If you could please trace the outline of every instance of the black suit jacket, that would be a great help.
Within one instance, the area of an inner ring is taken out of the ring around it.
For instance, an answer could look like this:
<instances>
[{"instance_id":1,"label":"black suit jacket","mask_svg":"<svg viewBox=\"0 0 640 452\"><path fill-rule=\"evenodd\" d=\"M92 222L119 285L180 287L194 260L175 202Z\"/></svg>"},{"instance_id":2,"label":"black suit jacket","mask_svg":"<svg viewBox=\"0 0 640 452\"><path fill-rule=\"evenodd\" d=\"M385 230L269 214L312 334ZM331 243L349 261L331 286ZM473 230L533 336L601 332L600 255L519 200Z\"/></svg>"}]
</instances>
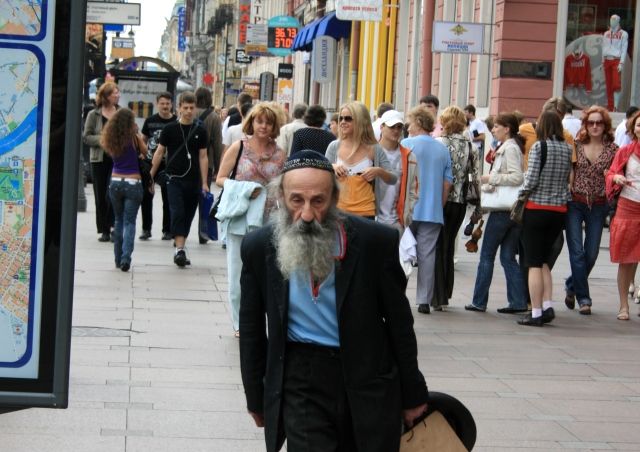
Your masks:
<instances>
[{"instance_id":1,"label":"black suit jacket","mask_svg":"<svg viewBox=\"0 0 640 452\"><path fill-rule=\"evenodd\" d=\"M369 452L399 450L402 409L413 408L427 402L428 396L426 384L417 364L417 346L409 302L405 295L406 278L399 264L398 248L399 238L395 230L366 219L347 215L344 222L347 239L346 254L336 269L336 287L339 333L343 372L351 410L358 449ZM272 242L272 226L266 226L247 235L242 243L241 252L243 267L241 278L240 337L241 370L248 410L264 414L267 452L279 451L284 441L284 432L281 413L281 403L288 325L289 281L284 280L276 264L276 252Z\"/></svg>"}]
</instances>

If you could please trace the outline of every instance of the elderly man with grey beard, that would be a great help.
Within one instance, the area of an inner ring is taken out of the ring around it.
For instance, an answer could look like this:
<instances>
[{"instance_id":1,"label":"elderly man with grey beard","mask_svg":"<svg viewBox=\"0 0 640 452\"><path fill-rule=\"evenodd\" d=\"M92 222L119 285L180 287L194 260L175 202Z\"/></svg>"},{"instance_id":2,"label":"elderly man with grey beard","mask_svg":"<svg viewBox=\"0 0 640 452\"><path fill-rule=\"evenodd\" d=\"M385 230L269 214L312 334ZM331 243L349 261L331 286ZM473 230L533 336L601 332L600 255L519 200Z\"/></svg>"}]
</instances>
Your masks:
<instances>
[{"instance_id":1,"label":"elderly man with grey beard","mask_svg":"<svg viewBox=\"0 0 640 452\"><path fill-rule=\"evenodd\" d=\"M402 419L409 426L426 411L428 395L426 384L417 362L417 345L409 303L405 295L406 279L399 263L397 231L372 221L343 213L337 207L339 187L332 165L322 154L305 149L288 158L279 177L272 181L269 192L277 198L279 208L272 213L270 224L247 235L241 247L242 261L240 323L240 361L248 411L258 427L265 427L266 451L280 451L286 437L288 452L368 451L367 452L399 451Z\"/></svg>"}]
</instances>

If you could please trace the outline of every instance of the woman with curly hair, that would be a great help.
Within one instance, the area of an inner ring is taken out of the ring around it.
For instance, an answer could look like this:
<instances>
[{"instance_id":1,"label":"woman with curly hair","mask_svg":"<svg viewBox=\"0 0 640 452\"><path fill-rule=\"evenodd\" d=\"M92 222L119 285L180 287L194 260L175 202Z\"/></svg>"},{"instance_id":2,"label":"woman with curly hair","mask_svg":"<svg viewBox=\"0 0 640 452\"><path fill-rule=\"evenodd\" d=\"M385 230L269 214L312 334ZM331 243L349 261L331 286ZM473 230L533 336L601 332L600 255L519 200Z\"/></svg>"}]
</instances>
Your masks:
<instances>
[{"instance_id":1,"label":"woman with curly hair","mask_svg":"<svg viewBox=\"0 0 640 452\"><path fill-rule=\"evenodd\" d=\"M122 107L111 118L103 130L100 143L113 160L113 167L109 189L109 193L115 216L114 231L114 243L115 265L124 272L128 271L131 265L131 257L134 247L137 214L140 207L143 195L143 188L137 159L143 159L147 152L146 146L138 132L134 114L131 110Z\"/></svg>"},{"instance_id":2,"label":"woman with curly hair","mask_svg":"<svg viewBox=\"0 0 640 452\"><path fill-rule=\"evenodd\" d=\"M606 183L607 199L612 200L617 198L617 210L610 226L610 248L611 262L619 264L617 280L620 302L620 308L617 318L621 320L629 320L628 288L634 272L634 267L640 260L640 240L638 240L638 231L640 227L640 146L638 142L640 138L640 111L634 114L627 122L627 134L633 141L619 149L610 167L606 177Z\"/></svg>"},{"instance_id":3,"label":"woman with curly hair","mask_svg":"<svg viewBox=\"0 0 640 452\"><path fill-rule=\"evenodd\" d=\"M106 124L119 108L118 103L120 98L119 87L114 83L106 83L101 86L96 95L96 108L89 112L86 119L83 136L84 143L90 147L90 160L92 181L96 211L97 232L102 236L97 240L108 243L111 239L110 234L114 224L113 211L108 200L109 181L113 165L112 159L100 144L101 135Z\"/></svg>"},{"instance_id":4,"label":"woman with curly hair","mask_svg":"<svg viewBox=\"0 0 640 452\"><path fill-rule=\"evenodd\" d=\"M332 142L327 148L326 157L332 163L337 176L342 184L338 205L340 209L346 212L371 219L375 219L375 214L379 207L379 201L375 197L375 183L378 178L390 185L394 185L398 179L382 147L376 140L368 108L362 103L355 100L342 106L340 110L339 123L339 139Z\"/></svg>"},{"instance_id":5,"label":"woman with curly hair","mask_svg":"<svg viewBox=\"0 0 640 452\"><path fill-rule=\"evenodd\" d=\"M567 204L567 212L565 222L566 238L569 254L571 273L565 283L566 298L565 303L569 309L574 309L576 298L580 308L580 314L587 315L591 314L592 301L589 290L588 277L597 259L603 230L608 211L606 192L605 176L619 148L614 142L611 119L606 109L598 106L592 106L583 112L581 128L577 135L576 144L577 161L574 165L574 181L572 187L572 198Z\"/></svg>"},{"instance_id":6,"label":"woman with curly hair","mask_svg":"<svg viewBox=\"0 0 640 452\"><path fill-rule=\"evenodd\" d=\"M440 122L442 129L442 135L435 139L448 147L450 153L453 178L453 183L444 208L444 224L440 232L436 246L436 259L434 296L430 307L436 310L442 310L442 306L447 305L452 295L454 283L454 259L456 239L466 213L466 201L463 186L471 175L476 186L480 187L478 174L479 160L477 147L473 146L470 140L462 135L466 125L466 118L463 111L459 107L451 106L446 108L440 117ZM479 204L475 209L472 218L475 223L483 216ZM472 159L472 174L467 173L467 166L470 158Z\"/></svg>"}]
</instances>

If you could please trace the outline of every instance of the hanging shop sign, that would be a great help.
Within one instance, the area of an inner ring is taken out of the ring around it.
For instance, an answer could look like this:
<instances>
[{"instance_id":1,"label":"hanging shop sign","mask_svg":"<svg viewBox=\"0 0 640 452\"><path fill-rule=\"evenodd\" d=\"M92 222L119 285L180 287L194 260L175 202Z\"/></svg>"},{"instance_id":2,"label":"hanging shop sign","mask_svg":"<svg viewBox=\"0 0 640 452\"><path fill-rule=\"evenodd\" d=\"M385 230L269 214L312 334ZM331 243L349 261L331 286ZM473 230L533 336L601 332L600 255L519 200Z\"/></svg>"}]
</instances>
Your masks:
<instances>
[{"instance_id":1,"label":"hanging shop sign","mask_svg":"<svg viewBox=\"0 0 640 452\"><path fill-rule=\"evenodd\" d=\"M87 2L87 8L86 23L92 23L126 25L140 25L140 15L141 5L138 3L123 3L101 2Z\"/></svg>"},{"instance_id":2,"label":"hanging shop sign","mask_svg":"<svg viewBox=\"0 0 640 452\"><path fill-rule=\"evenodd\" d=\"M253 99L258 99L259 97L260 87L260 83L258 82L243 82L242 85L242 91L247 93L250 94Z\"/></svg>"},{"instance_id":3,"label":"hanging shop sign","mask_svg":"<svg viewBox=\"0 0 640 452\"><path fill-rule=\"evenodd\" d=\"M235 62L239 64L250 64L252 61L252 57L248 55L245 53L245 49L236 49L236 51Z\"/></svg>"},{"instance_id":4,"label":"hanging shop sign","mask_svg":"<svg viewBox=\"0 0 640 452\"><path fill-rule=\"evenodd\" d=\"M293 78L293 74L294 68L293 64L279 63L278 68L278 79L289 79Z\"/></svg>"},{"instance_id":5,"label":"hanging shop sign","mask_svg":"<svg viewBox=\"0 0 640 452\"><path fill-rule=\"evenodd\" d=\"M268 28L267 24L248 24L246 27L246 38L245 53L250 56L255 57L263 56L268 57L272 56L267 47L268 41Z\"/></svg>"},{"instance_id":6,"label":"hanging shop sign","mask_svg":"<svg viewBox=\"0 0 640 452\"><path fill-rule=\"evenodd\" d=\"M134 39L128 38L112 37L112 44L111 57L125 59L134 57Z\"/></svg>"},{"instance_id":7,"label":"hanging shop sign","mask_svg":"<svg viewBox=\"0 0 640 452\"><path fill-rule=\"evenodd\" d=\"M247 25L251 23L251 0L239 0L239 6L238 29L238 41L239 45L243 45L246 43L246 39Z\"/></svg>"},{"instance_id":8,"label":"hanging shop sign","mask_svg":"<svg viewBox=\"0 0 640 452\"><path fill-rule=\"evenodd\" d=\"M457 22L442 22L434 21L433 27L432 52L437 53L484 54L484 24Z\"/></svg>"},{"instance_id":9,"label":"hanging shop sign","mask_svg":"<svg viewBox=\"0 0 640 452\"><path fill-rule=\"evenodd\" d=\"M336 0L336 17L341 20L350 21L374 21L378 22L382 21L383 4L383 0Z\"/></svg>"},{"instance_id":10,"label":"hanging shop sign","mask_svg":"<svg viewBox=\"0 0 640 452\"><path fill-rule=\"evenodd\" d=\"M275 79L274 74L269 72L263 72L260 76L259 101L272 101L273 97L274 79Z\"/></svg>"},{"instance_id":11,"label":"hanging shop sign","mask_svg":"<svg viewBox=\"0 0 640 452\"><path fill-rule=\"evenodd\" d=\"M293 87L293 80L289 79L279 79L278 82L277 102L283 104L292 103Z\"/></svg>"},{"instance_id":12,"label":"hanging shop sign","mask_svg":"<svg viewBox=\"0 0 640 452\"><path fill-rule=\"evenodd\" d=\"M268 22L268 40L267 47L269 52L276 56L287 56L293 53L291 47L296 36L299 24L298 20L292 17L284 15L271 18Z\"/></svg>"},{"instance_id":13,"label":"hanging shop sign","mask_svg":"<svg viewBox=\"0 0 640 452\"><path fill-rule=\"evenodd\" d=\"M266 23L266 19L264 16L264 6L265 0L251 0L251 12L250 16L251 24L259 24Z\"/></svg>"},{"instance_id":14,"label":"hanging shop sign","mask_svg":"<svg viewBox=\"0 0 640 452\"><path fill-rule=\"evenodd\" d=\"M186 15L184 5L178 9L178 52L185 52L186 44L186 39L184 35L185 25L185 19Z\"/></svg>"},{"instance_id":15,"label":"hanging shop sign","mask_svg":"<svg viewBox=\"0 0 640 452\"><path fill-rule=\"evenodd\" d=\"M328 36L322 36L314 39L313 49L311 56L311 70L312 78L316 83L325 84L334 81L335 77L335 63L334 58L336 51L336 40Z\"/></svg>"}]
</instances>

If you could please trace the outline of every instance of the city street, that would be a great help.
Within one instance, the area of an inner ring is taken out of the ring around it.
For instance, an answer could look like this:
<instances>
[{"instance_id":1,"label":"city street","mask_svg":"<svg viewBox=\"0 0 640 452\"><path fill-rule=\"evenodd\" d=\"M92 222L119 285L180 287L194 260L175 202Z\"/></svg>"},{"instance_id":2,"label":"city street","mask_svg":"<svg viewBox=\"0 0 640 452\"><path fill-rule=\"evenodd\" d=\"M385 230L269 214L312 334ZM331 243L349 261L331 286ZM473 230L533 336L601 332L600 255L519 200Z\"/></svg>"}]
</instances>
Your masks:
<instances>
[{"instance_id":1,"label":"city street","mask_svg":"<svg viewBox=\"0 0 640 452\"><path fill-rule=\"evenodd\" d=\"M153 237L145 243L136 238L131 271L124 273L114 267L113 244L97 242L92 187L86 186L88 211L78 214L78 226L69 409L30 409L0 414L0 451L87 452L264 451L263 433L247 414L240 374L238 340L234 338L227 300L226 254L218 241L199 246L196 233L197 220L187 243L192 266L180 269L174 265L172 241L161 241L161 197L155 196ZM631 321L617 321L616 266L609 262L609 235L606 229L599 259L590 281L594 303L592 316L583 316L564 307L563 279L568 275L569 264L566 246L553 272L556 320L542 329L516 325L517 316L496 313L496 309L507 305L505 278L497 257L488 312L466 312L463 306L471 301L479 254L468 254L460 237L454 296L447 311L422 315L413 307L419 350L419 362L430 390L448 393L460 399L475 417L478 433L475 451L640 450L640 319L637 305L631 304ZM408 297L415 300L416 274L409 280ZM141 232L139 217L136 236Z\"/></svg>"}]
</instances>

